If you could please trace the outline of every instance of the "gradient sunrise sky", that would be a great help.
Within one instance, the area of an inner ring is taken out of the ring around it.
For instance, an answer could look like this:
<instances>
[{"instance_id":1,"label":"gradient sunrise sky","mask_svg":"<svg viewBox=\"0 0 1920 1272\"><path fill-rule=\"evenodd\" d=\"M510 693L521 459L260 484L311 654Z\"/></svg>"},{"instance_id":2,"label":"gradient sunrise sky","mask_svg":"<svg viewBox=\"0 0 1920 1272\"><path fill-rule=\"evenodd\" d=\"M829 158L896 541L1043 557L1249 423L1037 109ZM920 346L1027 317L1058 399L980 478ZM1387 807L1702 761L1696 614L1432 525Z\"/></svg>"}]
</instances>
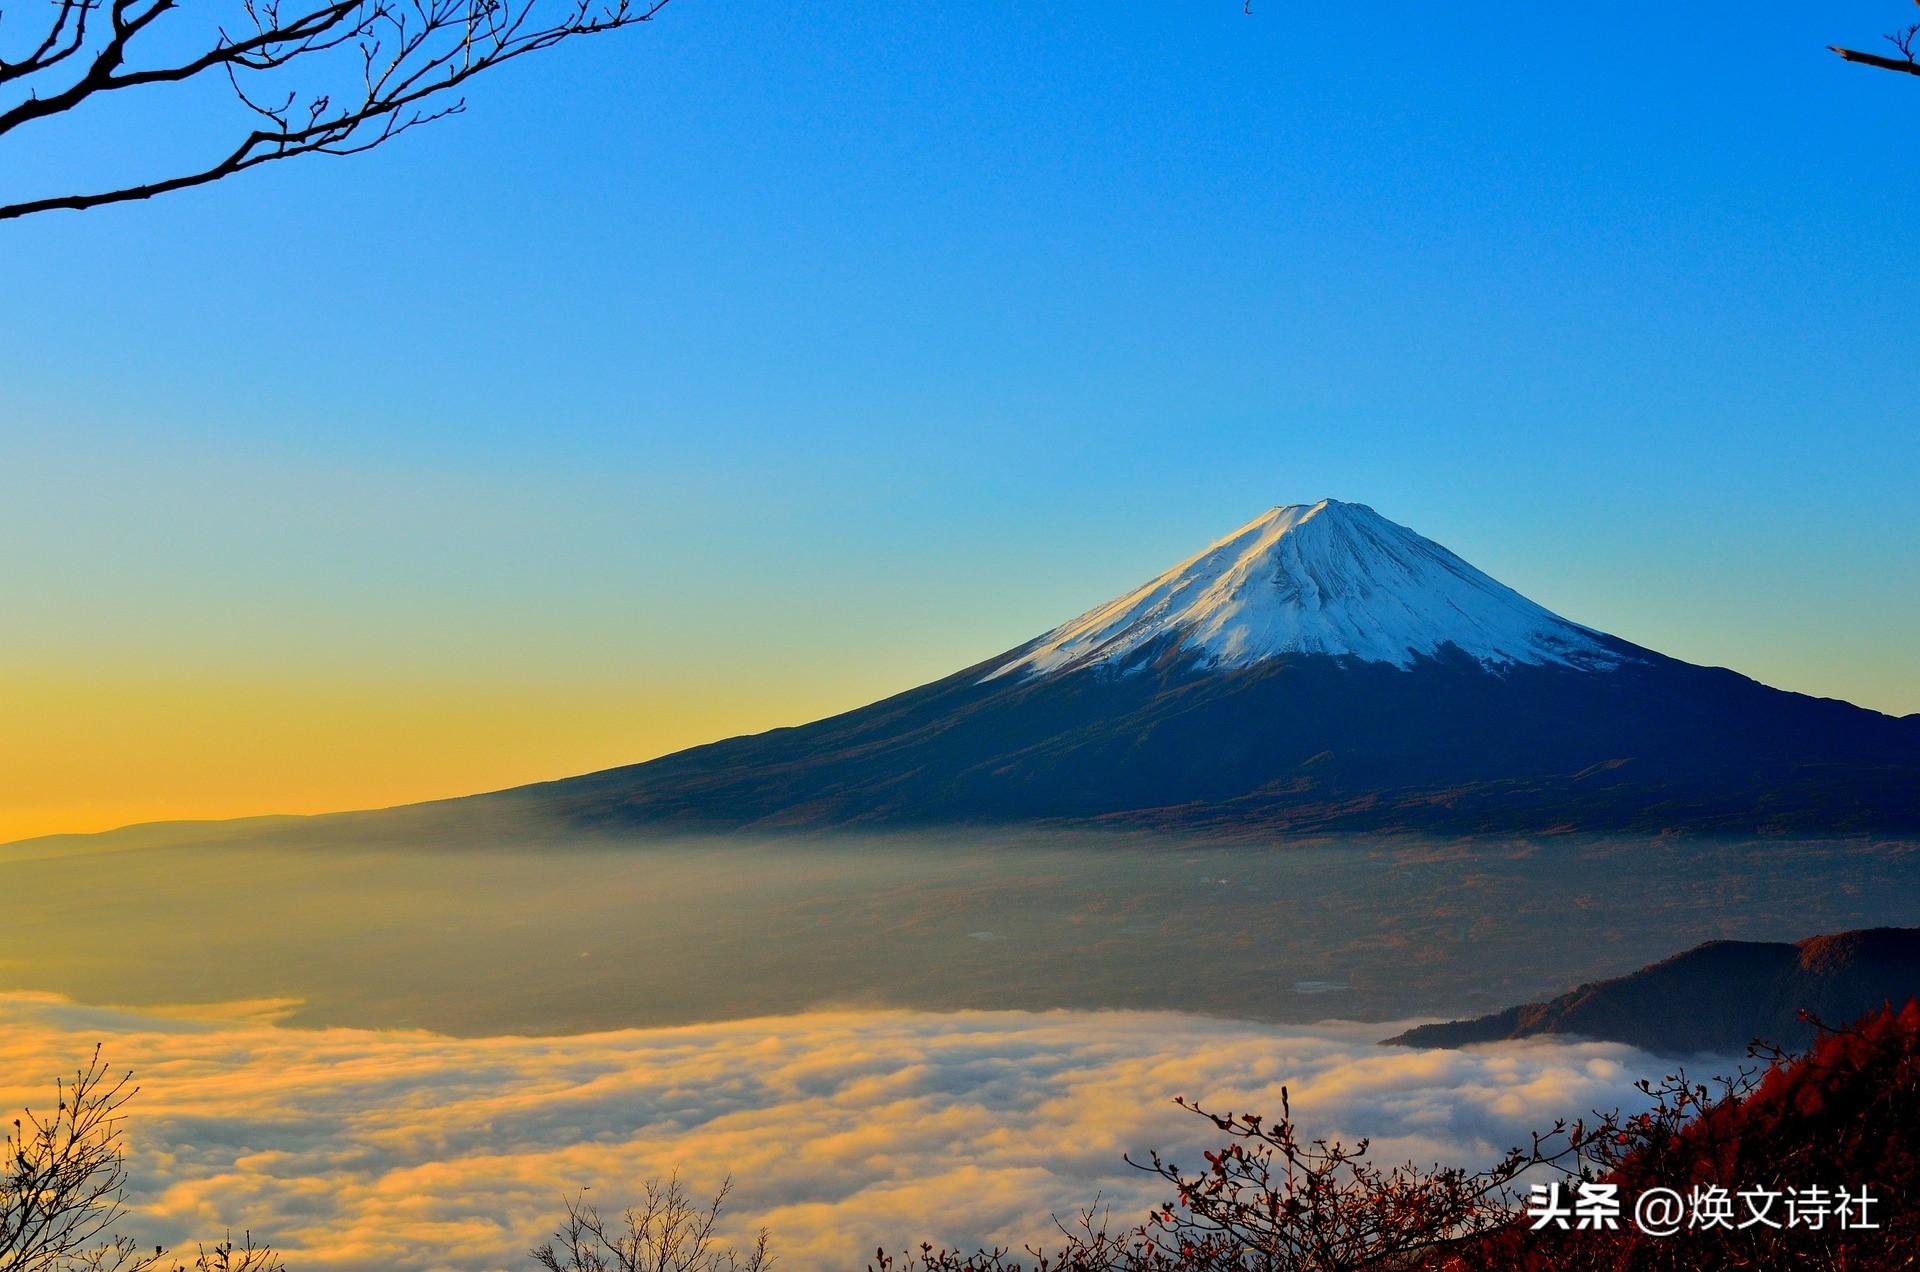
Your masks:
<instances>
[{"instance_id":1,"label":"gradient sunrise sky","mask_svg":"<svg viewBox=\"0 0 1920 1272\"><path fill-rule=\"evenodd\" d=\"M1913 389L1920 81L1842 65L1825 43L1869 44L1910 12L1892 0L1823 5L1407 6L988 4L773 6L678 0L652 27L526 62L477 87L470 113L360 160L292 163L154 203L12 223L0 232L11 316L0 350L0 839L145 820L371 806L555 777L854 706L998 652L1138 582L1273 504L1331 496L1373 504L1562 614L1667 652L1894 712L1920 711L1920 430ZM57 181L187 144L212 99L178 113L117 116L103 134L57 126L12 147L9 170Z\"/></svg>"}]
</instances>

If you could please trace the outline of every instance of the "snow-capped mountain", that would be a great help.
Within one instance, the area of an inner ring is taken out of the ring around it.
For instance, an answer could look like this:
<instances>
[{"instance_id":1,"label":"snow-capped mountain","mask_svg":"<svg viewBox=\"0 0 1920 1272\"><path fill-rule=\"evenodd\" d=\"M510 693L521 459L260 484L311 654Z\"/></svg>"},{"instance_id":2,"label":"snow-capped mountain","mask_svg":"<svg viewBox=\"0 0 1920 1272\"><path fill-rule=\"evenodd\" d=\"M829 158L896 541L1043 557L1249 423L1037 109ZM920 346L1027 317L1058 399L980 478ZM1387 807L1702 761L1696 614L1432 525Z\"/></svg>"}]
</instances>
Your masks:
<instances>
[{"instance_id":1,"label":"snow-capped mountain","mask_svg":"<svg viewBox=\"0 0 1920 1272\"><path fill-rule=\"evenodd\" d=\"M1920 831L1920 716L1897 719L1844 703L1774 690L1730 671L1685 664L1557 616L1430 541L1363 506L1329 501L1276 507L1137 589L999 656L872 705L807 725L714 743L637 765L483 797L581 826L767 830L1033 822L1152 827L1254 836L1333 830Z\"/></svg>"},{"instance_id":2,"label":"snow-capped mountain","mask_svg":"<svg viewBox=\"0 0 1920 1272\"><path fill-rule=\"evenodd\" d=\"M1323 654L1408 667L1419 657L1434 657L1450 646L1489 666L1523 663L1606 668L1621 658L1590 630L1567 621L1486 575L1444 548L1362 505L1325 500L1274 508L1135 590L1054 629L986 678L1048 674L1086 666L1124 667L1143 649L1166 640L1210 667L1240 667L1282 654Z\"/></svg>"}]
</instances>

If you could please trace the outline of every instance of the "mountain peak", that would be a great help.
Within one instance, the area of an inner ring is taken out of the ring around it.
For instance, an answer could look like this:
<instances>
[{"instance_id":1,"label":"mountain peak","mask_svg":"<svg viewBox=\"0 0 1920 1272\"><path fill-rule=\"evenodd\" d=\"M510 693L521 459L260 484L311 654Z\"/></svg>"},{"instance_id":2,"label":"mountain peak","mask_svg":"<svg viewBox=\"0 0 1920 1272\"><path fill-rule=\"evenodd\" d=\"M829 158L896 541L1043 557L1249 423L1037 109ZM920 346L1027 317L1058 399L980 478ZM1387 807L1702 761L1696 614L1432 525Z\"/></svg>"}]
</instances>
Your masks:
<instances>
[{"instance_id":1,"label":"mountain peak","mask_svg":"<svg viewBox=\"0 0 1920 1272\"><path fill-rule=\"evenodd\" d=\"M1044 824L1228 835L1277 842L1292 834L1405 831L1463 834L1586 831L1906 833L1920 826L1920 729L1846 704L1777 691L1730 673L1665 658L1556 617L1419 535L1361 505L1326 501L1275 507L1139 588L999 657L848 713L498 796L594 829L644 824L693 830L813 831L830 827ZM1215 674L1269 658L1254 674Z\"/></svg>"},{"instance_id":2,"label":"mountain peak","mask_svg":"<svg viewBox=\"0 0 1920 1272\"><path fill-rule=\"evenodd\" d=\"M1437 656L1450 647L1493 668L1521 663L1597 668L1614 666L1621 659L1590 630L1563 619L1488 576L1445 548L1361 504L1324 499L1314 503L1278 505L1131 592L1086 613L1037 639L986 678L1057 674L1084 667L1123 668L1149 647L1173 645L1207 667L1237 667L1284 654L1322 654L1411 668L1419 658Z\"/></svg>"},{"instance_id":3,"label":"mountain peak","mask_svg":"<svg viewBox=\"0 0 1920 1272\"><path fill-rule=\"evenodd\" d=\"M1378 516L1368 505L1327 498L1323 498L1310 504L1283 504L1274 506L1260 518L1256 518L1255 522L1267 521L1281 514L1294 513L1304 516L1330 511L1337 515L1345 513L1363 513Z\"/></svg>"}]
</instances>

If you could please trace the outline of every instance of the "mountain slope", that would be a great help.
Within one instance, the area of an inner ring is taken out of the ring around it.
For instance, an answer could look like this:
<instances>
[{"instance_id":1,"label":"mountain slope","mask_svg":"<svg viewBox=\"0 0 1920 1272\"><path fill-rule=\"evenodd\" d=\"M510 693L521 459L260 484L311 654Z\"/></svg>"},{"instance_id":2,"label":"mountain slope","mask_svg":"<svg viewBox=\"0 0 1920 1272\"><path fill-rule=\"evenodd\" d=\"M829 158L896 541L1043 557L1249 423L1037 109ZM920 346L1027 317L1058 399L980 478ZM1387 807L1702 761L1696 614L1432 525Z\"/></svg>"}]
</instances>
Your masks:
<instances>
[{"instance_id":1,"label":"mountain slope","mask_svg":"<svg viewBox=\"0 0 1920 1272\"><path fill-rule=\"evenodd\" d=\"M1063 819L1242 832L1396 828L1451 831L1602 829L1786 831L1920 828L1920 723L1765 687L1731 672L1685 664L1562 619L1497 583L1439 546L1359 505L1325 502L1274 510L1139 589L1002 655L920 688L814 724L719 742L641 764L491 796L581 823L765 829Z\"/></svg>"},{"instance_id":2,"label":"mountain slope","mask_svg":"<svg viewBox=\"0 0 1920 1272\"><path fill-rule=\"evenodd\" d=\"M1544 1034L1573 1035L1626 1043L1661 1052L1738 1051L1755 1038L1794 1048L1812 1040L1815 1030L1798 1015L1803 1009L1832 1025L1841 1027L1889 1002L1897 1007L1920 993L1920 928L1879 928L1809 938L1796 943L1713 941L1619 978L1587 984L1547 1002L1528 1004L1475 1019L1420 1026L1385 1041L1417 1047L1451 1047Z\"/></svg>"}]
</instances>

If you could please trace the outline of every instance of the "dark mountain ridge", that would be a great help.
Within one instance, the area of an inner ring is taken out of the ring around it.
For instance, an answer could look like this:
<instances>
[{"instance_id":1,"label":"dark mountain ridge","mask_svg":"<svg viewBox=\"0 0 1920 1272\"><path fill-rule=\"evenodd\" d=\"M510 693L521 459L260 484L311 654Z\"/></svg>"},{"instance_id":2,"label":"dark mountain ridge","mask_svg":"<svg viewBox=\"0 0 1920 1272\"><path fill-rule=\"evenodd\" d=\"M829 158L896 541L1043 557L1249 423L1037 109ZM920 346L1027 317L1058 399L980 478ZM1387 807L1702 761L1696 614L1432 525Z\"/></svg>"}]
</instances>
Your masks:
<instances>
[{"instance_id":1,"label":"dark mountain ridge","mask_svg":"<svg viewBox=\"0 0 1920 1272\"><path fill-rule=\"evenodd\" d=\"M1433 542L1361 505L1329 501L1276 507L1134 590L1000 655L934 682L811 724L725 740L635 765L480 796L355 816L392 827L415 817L523 815L564 831L767 832L1034 824L1157 830L1259 840L1313 833L1525 834L1599 832L1799 835L1920 833L1920 715L1898 719L1849 704L1770 688L1729 670L1690 665L1565 619L1532 602Z\"/></svg>"},{"instance_id":2,"label":"dark mountain ridge","mask_svg":"<svg viewBox=\"0 0 1920 1272\"><path fill-rule=\"evenodd\" d=\"M1627 660L1605 672L1533 664L1491 669L1453 649L1403 668L1326 654L1282 654L1242 668L1207 669L1163 639L1123 668L1030 679L984 679L1028 647L879 703L805 726L727 740L635 765L495 795L581 824L765 830L1062 820L1165 828L1289 832L1413 830L1444 833L1606 830L1766 833L1920 830L1920 722L1766 687L1730 671L1693 666L1605 637Z\"/></svg>"},{"instance_id":3,"label":"dark mountain ridge","mask_svg":"<svg viewBox=\"0 0 1920 1272\"><path fill-rule=\"evenodd\" d=\"M1622 977L1589 983L1549 1001L1522 1005L1475 1019L1423 1025L1386 1040L1390 1044L1445 1048L1546 1034L1571 1035L1625 1043L1664 1053L1737 1052L1756 1038L1791 1049L1810 1043L1816 1030L1800 1016L1802 1010L1837 1028L1889 1003L1896 1008L1920 993L1920 928L1874 928L1813 937L1792 943L1712 941Z\"/></svg>"}]
</instances>

